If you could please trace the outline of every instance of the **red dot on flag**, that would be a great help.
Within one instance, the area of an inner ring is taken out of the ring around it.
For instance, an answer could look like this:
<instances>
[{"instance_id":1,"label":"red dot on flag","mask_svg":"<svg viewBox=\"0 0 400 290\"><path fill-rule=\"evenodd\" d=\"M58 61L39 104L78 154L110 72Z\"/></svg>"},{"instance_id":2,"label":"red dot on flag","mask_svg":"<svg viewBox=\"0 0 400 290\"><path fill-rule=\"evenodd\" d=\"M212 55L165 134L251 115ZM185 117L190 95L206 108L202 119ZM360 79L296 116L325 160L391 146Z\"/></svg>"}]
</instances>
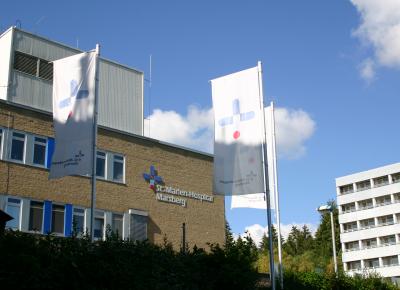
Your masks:
<instances>
[{"instance_id":1,"label":"red dot on flag","mask_svg":"<svg viewBox=\"0 0 400 290\"><path fill-rule=\"evenodd\" d=\"M234 139L238 139L240 136L240 132L239 131L235 131L233 135Z\"/></svg>"}]
</instances>

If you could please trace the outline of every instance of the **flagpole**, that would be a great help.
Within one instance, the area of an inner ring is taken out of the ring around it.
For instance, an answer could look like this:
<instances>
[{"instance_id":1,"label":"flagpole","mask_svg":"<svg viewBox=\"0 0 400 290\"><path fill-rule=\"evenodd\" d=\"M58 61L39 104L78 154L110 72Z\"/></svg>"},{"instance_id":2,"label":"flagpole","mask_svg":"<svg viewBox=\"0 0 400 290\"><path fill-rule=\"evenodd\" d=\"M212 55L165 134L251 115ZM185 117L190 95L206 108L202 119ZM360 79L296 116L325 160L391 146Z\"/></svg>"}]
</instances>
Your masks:
<instances>
[{"instance_id":1,"label":"flagpole","mask_svg":"<svg viewBox=\"0 0 400 290\"><path fill-rule=\"evenodd\" d=\"M275 204L277 228L278 242L278 252L279 268L280 284L282 290L283 288L283 276L282 253L282 248L281 233L280 214L279 197L278 188L277 169L276 150L276 146L275 123L274 104L275 103L271 102L271 121L272 143L273 170L274 184Z\"/></svg>"},{"instance_id":2,"label":"flagpole","mask_svg":"<svg viewBox=\"0 0 400 290\"><path fill-rule=\"evenodd\" d=\"M100 45L96 43L96 52L95 69L96 67L95 76L95 92L94 105L93 128L93 141L92 164L92 180L91 203L90 227L90 237L92 243L94 240L94 218L95 214L96 192L96 169L97 147L97 126L98 104L98 99L99 77L99 67Z\"/></svg>"},{"instance_id":3,"label":"flagpole","mask_svg":"<svg viewBox=\"0 0 400 290\"><path fill-rule=\"evenodd\" d=\"M269 243L270 271L270 275L271 289L275 290L275 284L274 263L273 243L272 230L271 207L270 201L269 182L268 174L268 170L266 162L267 158L266 134L265 121L265 113L263 101L263 97L262 74L262 66L261 61L258 61L259 91L263 120L264 136L262 144L262 153L264 176L264 191L266 199L267 207L267 215L268 229Z\"/></svg>"}]
</instances>

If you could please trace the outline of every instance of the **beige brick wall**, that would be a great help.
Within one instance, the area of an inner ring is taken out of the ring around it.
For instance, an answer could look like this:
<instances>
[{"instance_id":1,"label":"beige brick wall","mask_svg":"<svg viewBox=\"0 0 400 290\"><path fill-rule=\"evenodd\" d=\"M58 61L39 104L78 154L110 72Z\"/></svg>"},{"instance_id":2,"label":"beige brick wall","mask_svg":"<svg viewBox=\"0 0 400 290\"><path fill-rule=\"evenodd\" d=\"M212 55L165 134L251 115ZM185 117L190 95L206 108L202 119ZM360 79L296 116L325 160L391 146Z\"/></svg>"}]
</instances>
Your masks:
<instances>
[{"instance_id":1,"label":"beige brick wall","mask_svg":"<svg viewBox=\"0 0 400 290\"><path fill-rule=\"evenodd\" d=\"M124 154L126 158L125 173L126 184L121 184L98 180L97 186L96 208L118 212L126 212L130 209L139 209L149 213L148 237L150 241L156 243L162 243L164 235L172 242L175 248L179 248L181 241L182 223L186 223L186 238L190 248L194 245L207 248L206 243L216 243L223 244L225 219L224 210L224 198L220 196L214 196L214 203L187 198L187 208L178 205L157 201L154 193L141 175L145 172L149 172L150 165L154 165L167 186L212 195L212 157L161 144L153 140L131 136L105 130L99 128L98 137L98 148ZM89 178L81 177L67 177L56 180L48 180L48 171L44 169L0 161L0 193L43 200L47 199L59 202L90 207L90 197L91 187ZM54 136L51 116L0 103L0 126L7 127L46 136Z\"/></svg>"}]
</instances>

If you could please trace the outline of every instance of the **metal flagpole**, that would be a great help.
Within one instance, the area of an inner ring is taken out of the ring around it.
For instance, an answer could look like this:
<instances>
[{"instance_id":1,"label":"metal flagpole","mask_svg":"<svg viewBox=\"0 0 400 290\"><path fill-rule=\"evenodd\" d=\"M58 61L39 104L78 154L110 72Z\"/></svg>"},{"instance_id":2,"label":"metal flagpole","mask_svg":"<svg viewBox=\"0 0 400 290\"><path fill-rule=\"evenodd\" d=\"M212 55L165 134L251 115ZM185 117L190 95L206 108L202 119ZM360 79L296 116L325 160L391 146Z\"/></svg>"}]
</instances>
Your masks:
<instances>
[{"instance_id":1,"label":"metal flagpole","mask_svg":"<svg viewBox=\"0 0 400 290\"><path fill-rule=\"evenodd\" d=\"M271 212L270 195L269 187L268 168L266 163L267 157L266 135L265 124L265 113L263 101L263 97L262 74L262 66L261 61L258 61L258 66L259 88L259 92L262 112L263 118L264 136L262 146L262 154L264 174L264 191L266 199L267 207L267 214L268 230L269 242L270 270L270 274L271 290L275 290L274 257L273 249L272 226Z\"/></svg>"},{"instance_id":2,"label":"metal flagpole","mask_svg":"<svg viewBox=\"0 0 400 290\"><path fill-rule=\"evenodd\" d=\"M282 253L282 245L281 236L280 211L279 200L278 185L277 172L276 149L276 144L275 125L274 104L272 101L270 105L271 107L271 120L270 124L271 124L272 145L273 167L274 186L275 202L276 220L277 224L278 246L279 273L281 290L283 288L283 276Z\"/></svg>"},{"instance_id":3,"label":"metal flagpole","mask_svg":"<svg viewBox=\"0 0 400 290\"><path fill-rule=\"evenodd\" d=\"M96 68L95 75L95 96L94 105L93 128L93 141L92 164L92 182L91 201L91 205L90 228L90 238L93 243L94 239L94 218L95 214L96 192L96 168L97 146L97 125L98 103L98 99L99 77L99 67L100 45L96 43L96 51L95 70Z\"/></svg>"}]
</instances>

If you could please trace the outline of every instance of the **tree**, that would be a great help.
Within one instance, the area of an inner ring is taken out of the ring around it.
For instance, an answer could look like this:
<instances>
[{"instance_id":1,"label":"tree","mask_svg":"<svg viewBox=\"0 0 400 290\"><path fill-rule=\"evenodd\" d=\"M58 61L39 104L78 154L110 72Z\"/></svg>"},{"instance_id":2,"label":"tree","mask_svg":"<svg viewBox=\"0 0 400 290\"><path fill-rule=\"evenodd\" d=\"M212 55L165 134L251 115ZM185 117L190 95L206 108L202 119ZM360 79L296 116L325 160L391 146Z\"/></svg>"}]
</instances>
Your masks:
<instances>
[{"instance_id":1,"label":"tree","mask_svg":"<svg viewBox=\"0 0 400 290\"><path fill-rule=\"evenodd\" d=\"M302 229L301 230L296 227L298 226L292 226L291 232L290 232L286 242L284 244L284 250L290 255L295 256L304 254L305 252L313 249L314 247L314 240L309 229L306 225L303 225Z\"/></svg>"},{"instance_id":2,"label":"tree","mask_svg":"<svg viewBox=\"0 0 400 290\"><path fill-rule=\"evenodd\" d=\"M327 265L332 258L332 238L331 227L330 212L321 214L321 221L316 233L315 238L315 253L317 257L322 257L321 264ZM337 255L339 255L340 243L340 232L338 218L338 212L336 202L332 200L327 202L329 206L330 204L333 208L333 215L335 231L335 240L337 252Z\"/></svg>"},{"instance_id":3,"label":"tree","mask_svg":"<svg viewBox=\"0 0 400 290\"><path fill-rule=\"evenodd\" d=\"M234 244L234 238L229 224L226 220L225 222L225 248L228 248L233 246Z\"/></svg>"},{"instance_id":4,"label":"tree","mask_svg":"<svg viewBox=\"0 0 400 290\"><path fill-rule=\"evenodd\" d=\"M261 241L260 246L260 251L264 253L268 253L269 251L269 238L264 232L264 234ZM278 239L277 232L274 226L272 224L272 231L273 247L276 248L278 244Z\"/></svg>"}]
</instances>

